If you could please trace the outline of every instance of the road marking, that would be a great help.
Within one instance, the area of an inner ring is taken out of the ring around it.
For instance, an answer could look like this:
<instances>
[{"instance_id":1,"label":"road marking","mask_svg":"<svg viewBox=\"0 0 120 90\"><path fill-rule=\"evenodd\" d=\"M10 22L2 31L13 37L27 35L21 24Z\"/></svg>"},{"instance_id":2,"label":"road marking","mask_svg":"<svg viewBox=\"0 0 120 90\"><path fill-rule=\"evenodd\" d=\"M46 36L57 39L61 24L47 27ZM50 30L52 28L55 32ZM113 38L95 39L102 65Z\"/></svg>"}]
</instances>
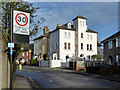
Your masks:
<instances>
[{"instance_id":1,"label":"road marking","mask_svg":"<svg viewBox=\"0 0 120 90\"><path fill-rule=\"evenodd\" d=\"M49 80L49 82L55 82L53 80Z\"/></svg>"},{"instance_id":2,"label":"road marking","mask_svg":"<svg viewBox=\"0 0 120 90\"><path fill-rule=\"evenodd\" d=\"M54 76L56 75L50 74L47 75Z\"/></svg>"}]
</instances>

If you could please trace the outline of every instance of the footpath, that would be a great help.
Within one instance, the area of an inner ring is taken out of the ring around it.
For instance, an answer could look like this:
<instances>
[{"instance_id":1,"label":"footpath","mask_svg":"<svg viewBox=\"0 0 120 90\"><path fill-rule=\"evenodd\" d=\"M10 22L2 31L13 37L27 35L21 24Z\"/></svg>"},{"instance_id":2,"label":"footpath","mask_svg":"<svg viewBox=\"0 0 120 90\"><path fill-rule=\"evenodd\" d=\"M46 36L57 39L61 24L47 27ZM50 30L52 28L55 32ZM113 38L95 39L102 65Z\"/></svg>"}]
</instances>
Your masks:
<instances>
[{"instance_id":1,"label":"footpath","mask_svg":"<svg viewBox=\"0 0 120 90\"><path fill-rule=\"evenodd\" d=\"M31 90L35 89L39 89L39 88L36 84L32 79L22 75L14 74L13 75L13 80L12 81L13 89L27 89Z\"/></svg>"}]
</instances>

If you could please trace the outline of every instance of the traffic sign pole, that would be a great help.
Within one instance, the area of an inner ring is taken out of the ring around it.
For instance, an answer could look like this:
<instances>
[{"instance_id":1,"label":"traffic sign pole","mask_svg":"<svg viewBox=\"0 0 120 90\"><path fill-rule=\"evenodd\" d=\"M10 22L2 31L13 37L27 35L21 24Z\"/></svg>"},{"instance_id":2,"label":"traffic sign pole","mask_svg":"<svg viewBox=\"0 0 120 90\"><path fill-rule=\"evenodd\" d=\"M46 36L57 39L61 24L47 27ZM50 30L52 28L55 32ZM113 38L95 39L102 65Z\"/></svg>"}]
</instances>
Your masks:
<instances>
[{"instance_id":1,"label":"traffic sign pole","mask_svg":"<svg viewBox=\"0 0 120 90\"><path fill-rule=\"evenodd\" d=\"M12 47L10 47L10 90L12 90L12 56L13 52ZM13 21L12 20L13 19L12 14L12 3L10 6L11 12L11 44L12 42L12 30L13 32L12 27L13 29L12 25Z\"/></svg>"}]
</instances>

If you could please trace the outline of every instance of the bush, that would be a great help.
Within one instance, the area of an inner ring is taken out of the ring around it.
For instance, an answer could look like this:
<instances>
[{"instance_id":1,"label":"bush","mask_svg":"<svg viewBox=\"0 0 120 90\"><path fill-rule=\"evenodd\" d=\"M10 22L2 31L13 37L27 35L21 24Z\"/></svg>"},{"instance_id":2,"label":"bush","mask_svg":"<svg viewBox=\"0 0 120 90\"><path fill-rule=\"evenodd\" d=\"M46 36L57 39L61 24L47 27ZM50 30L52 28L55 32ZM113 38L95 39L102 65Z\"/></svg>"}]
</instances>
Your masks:
<instances>
[{"instance_id":1,"label":"bush","mask_svg":"<svg viewBox=\"0 0 120 90\"><path fill-rule=\"evenodd\" d=\"M103 59L103 57L99 54L97 55L93 55L92 58L93 60L98 59Z\"/></svg>"},{"instance_id":2,"label":"bush","mask_svg":"<svg viewBox=\"0 0 120 90\"><path fill-rule=\"evenodd\" d=\"M31 64L36 64L36 59L31 59Z\"/></svg>"},{"instance_id":3,"label":"bush","mask_svg":"<svg viewBox=\"0 0 120 90\"><path fill-rule=\"evenodd\" d=\"M15 61L13 63L13 73L16 72L17 68L17 65Z\"/></svg>"},{"instance_id":4,"label":"bush","mask_svg":"<svg viewBox=\"0 0 120 90\"><path fill-rule=\"evenodd\" d=\"M109 75L118 73L118 67L112 66L110 67L104 67L100 68L100 74L105 75Z\"/></svg>"}]
</instances>

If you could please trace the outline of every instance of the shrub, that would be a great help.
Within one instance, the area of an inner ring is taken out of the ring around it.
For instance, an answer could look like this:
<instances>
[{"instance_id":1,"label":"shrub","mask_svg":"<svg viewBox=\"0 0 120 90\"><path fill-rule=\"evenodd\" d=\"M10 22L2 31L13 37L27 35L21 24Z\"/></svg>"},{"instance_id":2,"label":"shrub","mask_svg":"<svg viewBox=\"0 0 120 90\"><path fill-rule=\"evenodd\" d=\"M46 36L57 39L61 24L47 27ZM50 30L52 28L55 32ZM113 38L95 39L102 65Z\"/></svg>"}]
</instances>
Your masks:
<instances>
[{"instance_id":1,"label":"shrub","mask_svg":"<svg viewBox=\"0 0 120 90\"><path fill-rule=\"evenodd\" d=\"M33 64L36 64L36 59L31 59L31 63Z\"/></svg>"},{"instance_id":2,"label":"shrub","mask_svg":"<svg viewBox=\"0 0 120 90\"><path fill-rule=\"evenodd\" d=\"M13 63L13 73L16 72L17 68L17 65L15 61Z\"/></svg>"},{"instance_id":3,"label":"shrub","mask_svg":"<svg viewBox=\"0 0 120 90\"><path fill-rule=\"evenodd\" d=\"M100 68L100 74L105 75L109 75L113 74L118 73L118 68L114 66L110 67L104 67Z\"/></svg>"},{"instance_id":4,"label":"shrub","mask_svg":"<svg viewBox=\"0 0 120 90\"><path fill-rule=\"evenodd\" d=\"M93 60L98 59L103 59L103 57L99 54L97 55L93 55L92 58Z\"/></svg>"}]
</instances>

